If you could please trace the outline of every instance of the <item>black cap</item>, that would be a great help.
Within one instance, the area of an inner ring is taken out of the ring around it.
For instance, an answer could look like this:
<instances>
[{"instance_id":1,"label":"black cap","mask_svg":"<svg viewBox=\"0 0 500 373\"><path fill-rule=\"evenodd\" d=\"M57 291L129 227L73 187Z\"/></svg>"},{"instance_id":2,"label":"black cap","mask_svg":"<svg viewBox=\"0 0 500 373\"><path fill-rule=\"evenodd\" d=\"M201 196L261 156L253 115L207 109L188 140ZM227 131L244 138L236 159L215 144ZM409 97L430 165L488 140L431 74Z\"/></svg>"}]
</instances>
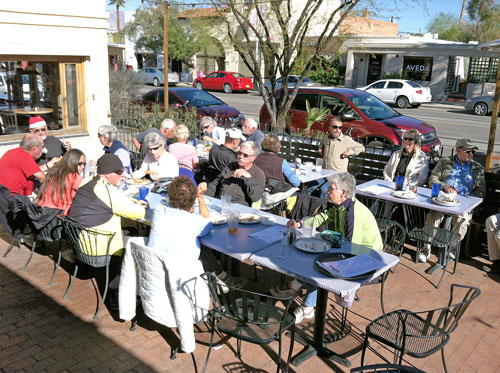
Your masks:
<instances>
[{"instance_id":1,"label":"black cap","mask_svg":"<svg viewBox=\"0 0 500 373\"><path fill-rule=\"evenodd\" d=\"M97 174L107 174L123 170L123 166L122 162L118 156L111 154L105 154L97 160Z\"/></svg>"}]
</instances>

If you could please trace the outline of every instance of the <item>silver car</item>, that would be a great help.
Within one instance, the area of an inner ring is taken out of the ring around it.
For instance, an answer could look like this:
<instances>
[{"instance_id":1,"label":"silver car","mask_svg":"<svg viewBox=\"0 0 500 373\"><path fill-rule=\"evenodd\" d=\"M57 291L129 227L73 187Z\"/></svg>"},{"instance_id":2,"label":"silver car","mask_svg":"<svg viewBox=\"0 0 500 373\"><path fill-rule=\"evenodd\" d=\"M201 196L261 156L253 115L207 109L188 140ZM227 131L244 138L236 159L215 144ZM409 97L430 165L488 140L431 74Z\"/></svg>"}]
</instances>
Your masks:
<instances>
[{"instance_id":1,"label":"silver car","mask_svg":"<svg viewBox=\"0 0 500 373\"><path fill-rule=\"evenodd\" d=\"M322 84L312 81L310 78L304 77L300 87L320 87L323 85ZM295 75L289 75L288 78L288 88L294 88L299 78L299 76ZM265 92L268 97L271 92L271 82L266 82L268 83L264 83ZM276 91L282 88L282 79L281 77L276 80L276 85L275 87Z\"/></svg>"},{"instance_id":2,"label":"silver car","mask_svg":"<svg viewBox=\"0 0 500 373\"><path fill-rule=\"evenodd\" d=\"M483 116L487 114L492 112L494 101L494 96L480 96L478 97L474 97L467 100L465 106L465 110L473 111L475 115Z\"/></svg>"},{"instance_id":3,"label":"silver car","mask_svg":"<svg viewBox=\"0 0 500 373\"><path fill-rule=\"evenodd\" d=\"M152 84L157 87L164 84L164 70L159 68L153 67L147 67L138 71L137 74L138 79L143 81L146 84ZM176 72L168 71L168 86L175 86L179 81L179 76Z\"/></svg>"}]
</instances>

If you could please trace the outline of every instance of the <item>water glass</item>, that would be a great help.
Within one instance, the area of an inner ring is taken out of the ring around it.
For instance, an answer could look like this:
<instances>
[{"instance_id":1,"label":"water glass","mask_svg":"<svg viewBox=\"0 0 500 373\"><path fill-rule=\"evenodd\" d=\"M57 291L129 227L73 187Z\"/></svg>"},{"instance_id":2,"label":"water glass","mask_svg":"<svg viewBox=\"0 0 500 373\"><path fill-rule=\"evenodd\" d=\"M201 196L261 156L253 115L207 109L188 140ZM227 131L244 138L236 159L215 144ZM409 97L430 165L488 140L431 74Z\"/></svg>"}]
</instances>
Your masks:
<instances>
[{"instance_id":1,"label":"water glass","mask_svg":"<svg viewBox=\"0 0 500 373\"><path fill-rule=\"evenodd\" d=\"M149 192L149 188L144 186L139 189L139 196L140 200L146 201L146 198Z\"/></svg>"},{"instance_id":2,"label":"water glass","mask_svg":"<svg viewBox=\"0 0 500 373\"><path fill-rule=\"evenodd\" d=\"M321 172L322 170L323 163L323 159L321 158L316 158L316 172Z\"/></svg>"},{"instance_id":3,"label":"water glass","mask_svg":"<svg viewBox=\"0 0 500 373\"><path fill-rule=\"evenodd\" d=\"M231 202L231 195L227 194L225 194L221 196L221 213L226 216L227 216L230 208Z\"/></svg>"},{"instance_id":4,"label":"water glass","mask_svg":"<svg viewBox=\"0 0 500 373\"><path fill-rule=\"evenodd\" d=\"M288 241L288 231L286 230L282 232L281 243L278 255L277 257L281 259L286 259L287 255Z\"/></svg>"},{"instance_id":5,"label":"water glass","mask_svg":"<svg viewBox=\"0 0 500 373\"><path fill-rule=\"evenodd\" d=\"M441 184L439 183L433 183L432 185L432 189L431 196L432 198L440 196L439 195L439 193L441 188Z\"/></svg>"},{"instance_id":6,"label":"water glass","mask_svg":"<svg viewBox=\"0 0 500 373\"><path fill-rule=\"evenodd\" d=\"M311 177L312 175L312 170L313 166L312 162L306 162L305 165L305 174L307 177Z\"/></svg>"},{"instance_id":7,"label":"water glass","mask_svg":"<svg viewBox=\"0 0 500 373\"><path fill-rule=\"evenodd\" d=\"M304 217L302 220L303 227L302 230L302 236L305 238L309 238L313 236L314 222L314 217Z\"/></svg>"},{"instance_id":8,"label":"water glass","mask_svg":"<svg viewBox=\"0 0 500 373\"><path fill-rule=\"evenodd\" d=\"M395 189L396 191L400 191L403 190L404 178L405 180L404 176L400 175L399 175L397 176L396 177L396 184Z\"/></svg>"},{"instance_id":9,"label":"water glass","mask_svg":"<svg viewBox=\"0 0 500 373\"><path fill-rule=\"evenodd\" d=\"M238 225L239 217L239 213L234 211L229 211L228 216L228 230L230 234L236 234L238 231Z\"/></svg>"}]
</instances>

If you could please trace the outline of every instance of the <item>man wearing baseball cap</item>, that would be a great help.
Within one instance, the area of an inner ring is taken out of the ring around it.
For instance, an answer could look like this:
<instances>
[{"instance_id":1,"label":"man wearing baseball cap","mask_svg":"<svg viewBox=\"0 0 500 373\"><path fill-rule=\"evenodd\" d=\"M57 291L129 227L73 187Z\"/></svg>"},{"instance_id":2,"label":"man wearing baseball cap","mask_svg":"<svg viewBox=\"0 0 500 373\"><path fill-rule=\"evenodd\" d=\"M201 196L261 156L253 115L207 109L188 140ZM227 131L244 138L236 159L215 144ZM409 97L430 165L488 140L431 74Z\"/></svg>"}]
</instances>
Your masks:
<instances>
[{"instance_id":1,"label":"man wearing baseball cap","mask_svg":"<svg viewBox=\"0 0 500 373\"><path fill-rule=\"evenodd\" d=\"M44 149L41 156L36 161L39 166L45 164L52 159L61 157L67 150L71 149L71 144L67 141L63 139L62 141L54 136L47 136L48 129L45 120L40 116L35 116L29 118L29 129L31 133L39 135L44 141Z\"/></svg>"},{"instance_id":2,"label":"man wearing baseball cap","mask_svg":"<svg viewBox=\"0 0 500 373\"><path fill-rule=\"evenodd\" d=\"M484 167L476 161L472 159L475 151L479 148L469 139L459 139L456 143L456 154L446 158L442 158L435 166L428 180L428 185L435 183L440 183L443 191L447 193L454 193L466 196L472 195L478 197L484 197L486 190ZM453 226L452 230L460 235L460 239L463 239L467 231L472 215L472 213L468 213L461 217L453 216ZM444 217L442 213L431 211L426 218L426 224L436 227L440 225ZM428 243L425 248L420 251L417 259L424 263L430 255L430 251L431 247ZM453 260L455 254L451 253Z\"/></svg>"},{"instance_id":3,"label":"man wearing baseball cap","mask_svg":"<svg viewBox=\"0 0 500 373\"><path fill-rule=\"evenodd\" d=\"M231 128L226 130L226 132L224 144L220 145L214 144L211 149L209 155L209 165L204 173L205 179L209 183L215 179L224 169L229 164L237 161L237 150L242 140L245 141L242 131L236 128Z\"/></svg>"}]
</instances>

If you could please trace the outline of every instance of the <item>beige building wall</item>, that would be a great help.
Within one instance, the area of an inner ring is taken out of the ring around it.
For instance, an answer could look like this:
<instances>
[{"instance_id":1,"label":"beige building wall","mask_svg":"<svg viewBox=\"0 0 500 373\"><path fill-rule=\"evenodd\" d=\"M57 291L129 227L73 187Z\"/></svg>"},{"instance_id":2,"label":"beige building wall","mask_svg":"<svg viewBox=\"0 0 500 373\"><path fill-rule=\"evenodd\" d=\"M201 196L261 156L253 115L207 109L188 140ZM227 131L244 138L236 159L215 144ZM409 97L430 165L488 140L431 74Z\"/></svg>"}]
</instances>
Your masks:
<instances>
[{"instance_id":1,"label":"beige building wall","mask_svg":"<svg viewBox=\"0 0 500 373\"><path fill-rule=\"evenodd\" d=\"M347 34L352 35L359 35L382 36L398 36L398 24L379 20L372 19L368 17L348 16L343 21L339 28L339 33L345 35Z\"/></svg>"},{"instance_id":2,"label":"beige building wall","mask_svg":"<svg viewBox=\"0 0 500 373\"><path fill-rule=\"evenodd\" d=\"M4 1L0 3L0 60L15 59L15 55L30 56L35 60L37 56L74 56L82 58L84 75L81 84L83 90L82 99L78 104L86 110L79 120L86 120L79 129L57 131L56 136L65 137L71 142L74 148L79 148L87 154L87 160L98 157L102 147L97 138L97 126L110 123L109 116L110 111L107 40L108 25L105 0L87 0L82 2L62 0L24 0L22 1ZM0 137L0 156L9 149L17 146L23 134L9 135L9 141Z\"/></svg>"}]
</instances>

